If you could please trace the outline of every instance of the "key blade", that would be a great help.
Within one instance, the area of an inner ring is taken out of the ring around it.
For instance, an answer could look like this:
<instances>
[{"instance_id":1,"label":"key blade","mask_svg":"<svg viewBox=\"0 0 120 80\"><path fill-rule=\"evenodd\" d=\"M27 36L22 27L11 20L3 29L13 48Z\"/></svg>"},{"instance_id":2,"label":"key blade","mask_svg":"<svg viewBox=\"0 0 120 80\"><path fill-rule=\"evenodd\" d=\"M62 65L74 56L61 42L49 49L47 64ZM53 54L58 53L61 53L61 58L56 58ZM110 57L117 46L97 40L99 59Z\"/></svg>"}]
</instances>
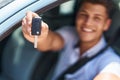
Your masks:
<instances>
[{"instance_id":1,"label":"key blade","mask_svg":"<svg viewBox=\"0 0 120 80\"><path fill-rule=\"evenodd\" d=\"M34 42L34 48L37 48L38 36L35 35Z\"/></svg>"}]
</instances>

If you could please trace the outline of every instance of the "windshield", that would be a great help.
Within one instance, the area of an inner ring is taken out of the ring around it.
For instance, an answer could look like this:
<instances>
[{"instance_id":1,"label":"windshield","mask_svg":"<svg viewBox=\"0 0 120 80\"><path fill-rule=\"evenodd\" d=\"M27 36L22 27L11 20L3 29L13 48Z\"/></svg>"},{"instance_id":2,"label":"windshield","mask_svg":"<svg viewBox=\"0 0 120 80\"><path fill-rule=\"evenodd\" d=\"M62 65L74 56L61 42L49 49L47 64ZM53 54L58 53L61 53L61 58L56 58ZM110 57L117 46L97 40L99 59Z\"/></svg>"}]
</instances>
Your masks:
<instances>
[{"instance_id":1,"label":"windshield","mask_svg":"<svg viewBox=\"0 0 120 80\"><path fill-rule=\"evenodd\" d=\"M0 8L1 8L6 5L15 0L0 0Z\"/></svg>"}]
</instances>

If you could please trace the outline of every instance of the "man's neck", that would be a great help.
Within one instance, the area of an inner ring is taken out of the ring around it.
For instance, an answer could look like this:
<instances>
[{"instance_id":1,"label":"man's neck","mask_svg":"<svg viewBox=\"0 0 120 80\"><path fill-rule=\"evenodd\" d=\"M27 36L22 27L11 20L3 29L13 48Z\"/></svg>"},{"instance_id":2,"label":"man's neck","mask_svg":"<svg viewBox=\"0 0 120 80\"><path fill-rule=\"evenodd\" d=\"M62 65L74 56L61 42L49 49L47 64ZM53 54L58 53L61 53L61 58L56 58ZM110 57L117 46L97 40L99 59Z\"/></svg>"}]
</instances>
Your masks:
<instances>
[{"instance_id":1,"label":"man's neck","mask_svg":"<svg viewBox=\"0 0 120 80\"><path fill-rule=\"evenodd\" d=\"M80 55L82 55L88 50L94 46L100 41L98 40L90 42L80 42Z\"/></svg>"}]
</instances>

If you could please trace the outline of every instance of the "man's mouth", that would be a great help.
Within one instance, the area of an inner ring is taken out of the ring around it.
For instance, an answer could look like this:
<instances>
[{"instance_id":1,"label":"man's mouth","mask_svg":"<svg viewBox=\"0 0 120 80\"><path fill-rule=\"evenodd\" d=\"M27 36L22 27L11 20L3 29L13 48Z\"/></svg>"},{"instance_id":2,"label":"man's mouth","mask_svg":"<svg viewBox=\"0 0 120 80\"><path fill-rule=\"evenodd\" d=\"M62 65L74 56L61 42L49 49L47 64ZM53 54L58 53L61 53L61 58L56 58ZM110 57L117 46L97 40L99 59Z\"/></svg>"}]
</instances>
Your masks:
<instances>
[{"instance_id":1,"label":"man's mouth","mask_svg":"<svg viewBox=\"0 0 120 80\"><path fill-rule=\"evenodd\" d=\"M82 31L90 33L95 31L94 30L90 28L82 27Z\"/></svg>"}]
</instances>

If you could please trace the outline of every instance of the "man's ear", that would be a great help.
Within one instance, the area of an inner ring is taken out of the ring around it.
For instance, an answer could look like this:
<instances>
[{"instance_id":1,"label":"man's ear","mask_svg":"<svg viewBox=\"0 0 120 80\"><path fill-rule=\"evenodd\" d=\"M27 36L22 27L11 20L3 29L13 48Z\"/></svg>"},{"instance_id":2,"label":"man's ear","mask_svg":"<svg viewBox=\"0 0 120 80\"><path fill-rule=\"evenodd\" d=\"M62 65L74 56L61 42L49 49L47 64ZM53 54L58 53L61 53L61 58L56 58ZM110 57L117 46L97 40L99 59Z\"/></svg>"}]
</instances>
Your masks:
<instances>
[{"instance_id":1,"label":"man's ear","mask_svg":"<svg viewBox=\"0 0 120 80\"><path fill-rule=\"evenodd\" d=\"M107 19L104 29L104 31L107 31L109 28L112 22L112 20L111 19Z\"/></svg>"}]
</instances>

